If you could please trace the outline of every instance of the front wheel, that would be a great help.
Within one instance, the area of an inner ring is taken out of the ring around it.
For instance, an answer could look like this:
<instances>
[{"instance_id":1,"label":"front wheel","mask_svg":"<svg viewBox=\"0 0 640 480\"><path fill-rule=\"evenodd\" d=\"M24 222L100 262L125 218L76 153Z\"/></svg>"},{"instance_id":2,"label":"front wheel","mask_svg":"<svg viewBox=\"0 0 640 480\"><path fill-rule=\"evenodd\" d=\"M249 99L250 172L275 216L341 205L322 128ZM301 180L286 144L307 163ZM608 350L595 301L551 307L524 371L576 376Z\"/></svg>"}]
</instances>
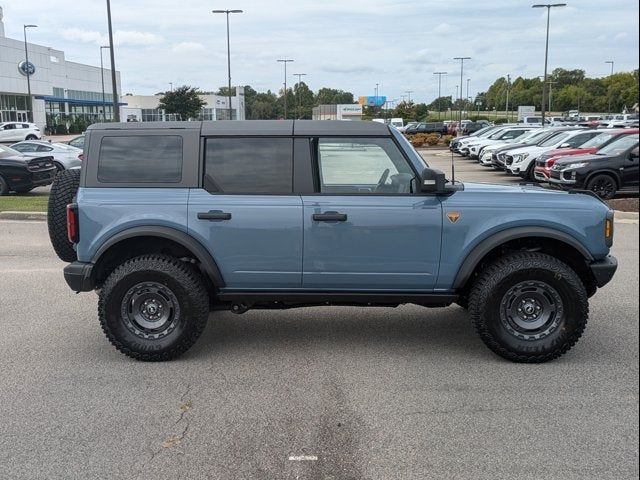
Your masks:
<instances>
[{"instance_id":1,"label":"front wheel","mask_svg":"<svg viewBox=\"0 0 640 480\"><path fill-rule=\"evenodd\" d=\"M515 362L539 363L554 359L564 354L578 341L586 326L588 315L588 296L584 285L576 273L568 266L556 258L538 252L519 252L507 255L484 268L473 287L469 298L470 314L476 330L483 341L494 353Z\"/></svg>"},{"instance_id":2,"label":"front wheel","mask_svg":"<svg viewBox=\"0 0 640 480\"><path fill-rule=\"evenodd\" d=\"M106 280L99 294L99 317L102 328L108 339L119 351L132 358L145 361L159 361L170 360L183 354L197 341L206 326L209 310L208 294L203 279L196 269L175 258L164 255L145 255L128 260L115 269Z\"/></svg>"},{"instance_id":3,"label":"front wheel","mask_svg":"<svg viewBox=\"0 0 640 480\"><path fill-rule=\"evenodd\" d=\"M614 197L617 190L617 184L614 178L609 175L603 174L599 174L594 177L588 182L587 186L587 190L593 191L595 193L602 199L610 199Z\"/></svg>"}]
</instances>

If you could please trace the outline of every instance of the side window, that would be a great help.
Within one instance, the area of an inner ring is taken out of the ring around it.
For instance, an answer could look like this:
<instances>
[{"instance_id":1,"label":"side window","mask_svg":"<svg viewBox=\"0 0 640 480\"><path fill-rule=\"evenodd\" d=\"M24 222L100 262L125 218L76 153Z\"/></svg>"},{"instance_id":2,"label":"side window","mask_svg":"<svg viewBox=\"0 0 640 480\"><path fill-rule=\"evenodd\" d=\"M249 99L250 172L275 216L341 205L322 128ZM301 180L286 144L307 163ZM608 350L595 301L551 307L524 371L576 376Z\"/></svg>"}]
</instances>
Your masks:
<instances>
[{"instance_id":1,"label":"side window","mask_svg":"<svg viewBox=\"0 0 640 480\"><path fill-rule=\"evenodd\" d=\"M392 139L388 138L320 138L318 144L318 164L320 192L338 194L370 194L377 193L394 194L411 192L415 174Z\"/></svg>"},{"instance_id":2,"label":"side window","mask_svg":"<svg viewBox=\"0 0 640 480\"><path fill-rule=\"evenodd\" d=\"M98 167L98 180L103 183L178 183L182 180L183 144L182 137L175 135L143 135L138 136L109 136L103 137L100 145Z\"/></svg>"},{"instance_id":3,"label":"side window","mask_svg":"<svg viewBox=\"0 0 640 480\"><path fill-rule=\"evenodd\" d=\"M204 181L204 188L211 193L248 194L277 194L281 195L292 194L293 190L293 139L272 137L258 138L234 138L207 138L206 145Z\"/></svg>"},{"instance_id":4,"label":"side window","mask_svg":"<svg viewBox=\"0 0 640 480\"><path fill-rule=\"evenodd\" d=\"M43 145L38 145L36 151L39 152L48 152L53 150L53 148L52 147L48 147Z\"/></svg>"},{"instance_id":5,"label":"side window","mask_svg":"<svg viewBox=\"0 0 640 480\"><path fill-rule=\"evenodd\" d=\"M572 148L578 147L586 142L594 136L596 134L590 133L583 133L585 134L580 134L575 136L567 141L567 143L569 143Z\"/></svg>"},{"instance_id":6,"label":"side window","mask_svg":"<svg viewBox=\"0 0 640 480\"><path fill-rule=\"evenodd\" d=\"M37 145L29 143L21 143L23 144L18 144L12 147L16 150L20 152L36 152L38 147Z\"/></svg>"}]
</instances>

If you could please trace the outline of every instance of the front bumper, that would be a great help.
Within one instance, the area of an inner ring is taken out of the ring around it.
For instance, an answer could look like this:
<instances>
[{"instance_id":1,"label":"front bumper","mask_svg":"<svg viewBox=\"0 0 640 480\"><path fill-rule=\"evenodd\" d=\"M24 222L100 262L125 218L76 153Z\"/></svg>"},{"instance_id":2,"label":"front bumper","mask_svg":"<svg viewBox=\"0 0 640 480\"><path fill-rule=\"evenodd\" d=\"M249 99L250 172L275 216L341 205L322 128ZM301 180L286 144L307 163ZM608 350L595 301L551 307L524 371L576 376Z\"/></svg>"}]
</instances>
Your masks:
<instances>
[{"instance_id":1,"label":"front bumper","mask_svg":"<svg viewBox=\"0 0 640 480\"><path fill-rule=\"evenodd\" d=\"M597 286L600 288L608 284L614 275L618 267L618 262L616 258L610 255L603 259L594 262L589 265L596 281Z\"/></svg>"},{"instance_id":2,"label":"front bumper","mask_svg":"<svg viewBox=\"0 0 640 480\"><path fill-rule=\"evenodd\" d=\"M93 290L95 287L92 273L94 265L90 263L79 262L77 261L67 265L64 269L64 276L65 280L71 289L76 292L84 292Z\"/></svg>"}]
</instances>

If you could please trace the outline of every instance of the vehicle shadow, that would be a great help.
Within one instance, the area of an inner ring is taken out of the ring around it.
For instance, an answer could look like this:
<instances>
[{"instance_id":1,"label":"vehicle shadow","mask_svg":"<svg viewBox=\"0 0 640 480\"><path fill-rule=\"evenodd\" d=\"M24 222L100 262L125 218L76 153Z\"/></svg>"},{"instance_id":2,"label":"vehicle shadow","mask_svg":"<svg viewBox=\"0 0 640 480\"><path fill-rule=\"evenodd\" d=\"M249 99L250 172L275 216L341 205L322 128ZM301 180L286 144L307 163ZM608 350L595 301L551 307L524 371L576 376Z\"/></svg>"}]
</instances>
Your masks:
<instances>
[{"instance_id":1,"label":"vehicle shadow","mask_svg":"<svg viewBox=\"0 0 640 480\"><path fill-rule=\"evenodd\" d=\"M451 355L456 352L466 356L475 350L485 350L475 334L466 311L457 306L435 309L412 306L404 306L397 308L372 308L324 307L283 310L254 310L238 316L227 312L212 312L207 329L187 356L192 357L210 356L223 349L226 355L233 349L257 348L267 352L272 349L313 349L322 348L344 350L354 350L374 348L391 349L404 354L407 348L424 349Z\"/></svg>"}]
</instances>

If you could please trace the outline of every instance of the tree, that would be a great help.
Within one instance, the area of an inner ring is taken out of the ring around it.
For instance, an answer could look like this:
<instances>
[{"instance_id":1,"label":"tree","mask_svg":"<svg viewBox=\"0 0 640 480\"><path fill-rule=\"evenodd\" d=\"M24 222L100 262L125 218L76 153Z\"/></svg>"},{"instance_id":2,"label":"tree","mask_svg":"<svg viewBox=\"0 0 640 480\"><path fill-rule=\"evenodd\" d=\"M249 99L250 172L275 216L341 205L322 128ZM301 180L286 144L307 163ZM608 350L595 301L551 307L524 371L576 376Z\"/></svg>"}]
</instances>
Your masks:
<instances>
[{"instance_id":1,"label":"tree","mask_svg":"<svg viewBox=\"0 0 640 480\"><path fill-rule=\"evenodd\" d=\"M345 91L331 88L324 87L319 90L315 97L315 101L316 105L331 104L351 104L355 103L353 93Z\"/></svg>"},{"instance_id":2,"label":"tree","mask_svg":"<svg viewBox=\"0 0 640 480\"><path fill-rule=\"evenodd\" d=\"M199 114L205 103L199 96L198 88L194 87L190 87L185 85L164 93L159 102L159 108L164 110L168 114L178 114L180 119L185 120L196 118Z\"/></svg>"}]
</instances>

